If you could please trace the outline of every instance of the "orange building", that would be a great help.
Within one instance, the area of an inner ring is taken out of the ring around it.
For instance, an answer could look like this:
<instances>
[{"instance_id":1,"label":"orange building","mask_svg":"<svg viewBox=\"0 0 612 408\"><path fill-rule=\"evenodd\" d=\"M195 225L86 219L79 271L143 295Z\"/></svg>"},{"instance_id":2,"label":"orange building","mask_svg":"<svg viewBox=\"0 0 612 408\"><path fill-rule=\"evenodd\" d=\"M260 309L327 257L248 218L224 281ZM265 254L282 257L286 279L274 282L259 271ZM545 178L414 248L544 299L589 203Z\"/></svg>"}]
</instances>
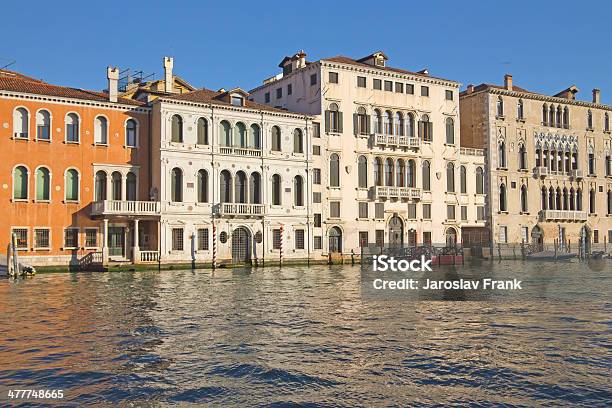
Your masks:
<instances>
[{"instance_id":1,"label":"orange building","mask_svg":"<svg viewBox=\"0 0 612 408\"><path fill-rule=\"evenodd\" d=\"M150 204L149 133L150 110L143 102L119 97L117 91L118 70L108 68L109 93L103 93L54 85L7 70L0 70L0 200L2 213L0 217L0 244L7 245L13 232L16 236L21 261L35 265L77 264L111 256L128 259L139 257L139 248L157 247L155 210L139 218L135 203ZM109 207L115 202L124 203L118 212Z\"/></svg>"}]
</instances>

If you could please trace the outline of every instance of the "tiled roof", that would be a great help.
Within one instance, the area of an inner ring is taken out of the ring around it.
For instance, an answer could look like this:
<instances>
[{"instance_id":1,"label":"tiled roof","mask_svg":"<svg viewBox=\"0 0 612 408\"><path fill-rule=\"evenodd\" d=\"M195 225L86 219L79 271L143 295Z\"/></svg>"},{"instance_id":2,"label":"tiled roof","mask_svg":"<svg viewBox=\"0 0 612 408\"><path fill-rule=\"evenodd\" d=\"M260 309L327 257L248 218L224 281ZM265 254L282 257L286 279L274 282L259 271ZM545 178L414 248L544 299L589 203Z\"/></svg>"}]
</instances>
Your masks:
<instances>
[{"instance_id":1,"label":"tiled roof","mask_svg":"<svg viewBox=\"0 0 612 408\"><path fill-rule=\"evenodd\" d=\"M494 89L506 90L507 89L503 86L492 84L488 84L485 83L474 86L473 93L486 90L493 88ZM538 93L530 91L520 87L513 85L513 91L516 92L528 93L538 95L543 95ZM462 95L467 94L467 90L463 90L460 95Z\"/></svg>"},{"instance_id":2,"label":"tiled roof","mask_svg":"<svg viewBox=\"0 0 612 408\"><path fill-rule=\"evenodd\" d=\"M52 96L103 102L109 102L108 94L101 92L87 90L53 85L39 80L31 79L29 77L19 74L12 76L2 74L0 77L0 90L33 94L39 95ZM145 104L139 101L123 98L119 98L117 103L140 106Z\"/></svg>"},{"instance_id":3,"label":"tiled roof","mask_svg":"<svg viewBox=\"0 0 612 408\"><path fill-rule=\"evenodd\" d=\"M22 74L18 72L5 69L0 69L0 77L16 78L30 81L35 82L44 82L44 81L27 76Z\"/></svg>"}]
</instances>

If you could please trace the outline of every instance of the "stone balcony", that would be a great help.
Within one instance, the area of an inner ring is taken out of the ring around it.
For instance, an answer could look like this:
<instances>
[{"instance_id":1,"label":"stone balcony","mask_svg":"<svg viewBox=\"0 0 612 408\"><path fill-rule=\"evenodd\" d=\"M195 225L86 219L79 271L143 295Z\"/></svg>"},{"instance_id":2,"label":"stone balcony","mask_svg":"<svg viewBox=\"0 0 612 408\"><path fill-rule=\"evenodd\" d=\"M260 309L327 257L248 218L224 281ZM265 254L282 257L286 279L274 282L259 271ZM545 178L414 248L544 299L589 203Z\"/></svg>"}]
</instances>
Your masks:
<instances>
[{"instance_id":1,"label":"stone balcony","mask_svg":"<svg viewBox=\"0 0 612 408\"><path fill-rule=\"evenodd\" d=\"M224 216L237 217L260 217L266 214L266 206L263 204L234 203L221 203L219 207L219 215L223 217Z\"/></svg>"},{"instance_id":2,"label":"stone balcony","mask_svg":"<svg viewBox=\"0 0 612 408\"><path fill-rule=\"evenodd\" d=\"M156 216L160 214L160 202L156 201L134 201L112 200L105 200L101 201L92 202L91 215L94 216L105 216L109 215L130 216Z\"/></svg>"},{"instance_id":3,"label":"stone balcony","mask_svg":"<svg viewBox=\"0 0 612 408\"><path fill-rule=\"evenodd\" d=\"M386 198L404 199L421 200L421 188L405 187L381 186L375 186L374 191L375 199Z\"/></svg>"},{"instance_id":4,"label":"stone balcony","mask_svg":"<svg viewBox=\"0 0 612 408\"><path fill-rule=\"evenodd\" d=\"M220 154L229 155L241 156L252 157L261 157L262 153L261 149L247 148L240 147L220 146L219 151Z\"/></svg>"},{"instance_id":5,"label":"stone balcony","mask_svg":"<svg viewBox=\"0 0 612 408\"><path fill-rule=\"evenodd\" d=\"M420 139L417 137L411 137L405 136L393 135L381 134L377 133L372 136L372 141L375 146L397 147L418 149L420 146Z\"/></svg>"},{"instance_id":6,"label":"stone balcony","mask_svg":"<svg viewBox=\"0 0 612 408\"><path fill-rule=\"evenodd\" d=\"M537 177L544 178L548 176L564 176L573 178L577 180L583 178L583 170L579 169L573 169L569 171L561 170L552 170L545 166L541 166L533 168L534 175Z\"/></svg>"},{"instance_id":7,"label":"stone balcony","mask_svg":"<svg viewBox=\"0 0 612 408\"><path fill-rule=\"evenodd\" d=\"M588 220L588 215L586 211L562 210L542 210L539 212L540 220L543 221L573 221L584 222Z\"/></svg>"}]
</instances>

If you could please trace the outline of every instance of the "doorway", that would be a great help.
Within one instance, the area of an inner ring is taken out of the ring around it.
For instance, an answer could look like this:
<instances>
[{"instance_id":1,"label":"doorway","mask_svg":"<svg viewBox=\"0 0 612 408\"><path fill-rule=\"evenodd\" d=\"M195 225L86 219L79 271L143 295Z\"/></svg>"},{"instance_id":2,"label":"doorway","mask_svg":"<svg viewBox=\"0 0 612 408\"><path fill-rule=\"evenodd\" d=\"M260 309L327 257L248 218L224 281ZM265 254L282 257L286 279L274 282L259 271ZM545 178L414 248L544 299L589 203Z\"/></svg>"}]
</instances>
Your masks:
<instances>
[{"instance_id":1,"label":"doorway","mask_svg":"<svg viewBox=\"0 0 612 408\"><path fill-rule=\"evenodd\" d=\"M246 228L242 227L238 227L233 231L232 236L232 257L233 263L240 264L245 264L250 263L251 258L250 255L250 241L251 243L250 232Z\"/></svg>"},{"instance_id":2,"label":"doorway","mask_svg":"<svg viewBox=\"0 0 612 408\"><path fill-rule=\"evenodd\" d=\"M125 227L108 227L108 240L107 244L109 249L109 256L114 256L125 257Z\"/></svg>"},{"instance_id":3,"label":"doorway","mask_svg":"<svg viewBox=\"0 0 612 408\"><path fill-rule=\"evenodd\" d=\"M389 242L390 246L401 247L403 244L403 230L404 232L403 221L395 214L389 221L388 233L389 235Z\"/></svg>"},{"instance_id":4,"label":"doorway","mask_svg":"<svg viewBox=\"0 0 612 408\"><path fill-rule=\"evenodd\" d=\"M332 227L329 231L329 253L342 253L342 234L341 230L337 227Z\"/></svg>"}]
</instances>

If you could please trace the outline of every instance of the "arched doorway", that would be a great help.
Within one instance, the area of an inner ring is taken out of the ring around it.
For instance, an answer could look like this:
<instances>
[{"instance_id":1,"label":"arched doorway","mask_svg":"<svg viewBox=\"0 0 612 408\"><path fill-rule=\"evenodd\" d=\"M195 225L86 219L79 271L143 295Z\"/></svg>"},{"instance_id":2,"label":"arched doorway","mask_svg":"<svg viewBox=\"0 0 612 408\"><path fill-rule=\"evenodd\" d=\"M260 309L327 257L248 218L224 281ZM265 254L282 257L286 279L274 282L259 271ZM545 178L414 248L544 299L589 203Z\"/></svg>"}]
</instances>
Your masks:
<instances>
[{"instance_id":1,"label":"arched doorway","mask_svg":"<svg viewBox=\"0 0 612 408\"><path fill-rule=\"evenodd\" d=\"M539 226L535 225L531 232L531 242L535 249L539 252L543 251L544 239L544 235L542 230Z\"/></svg>"},{"instance_id":2,"label":"arched doorway","mask_svg":"<svg viewBox=\"0 0 612 408\"><path fill-rule=\"evenodd\" d=\"M452 247L456 246L457 242L457 231L455 228L451 227L446 230L445 239L446 237L446 246L448 247Z\"/></svg>"},{"instance_id":3,"label":"arched doorway","mask_svg":"<svg viewBox=\"0 0 612 408\"><path fill-rule=\"evenodd\" d=\"M242 227L238 227L233 231L232 236L232 257L233 263L250 263L251 259L251 237L250 233L247 228Z\"/></svg>"},{"instance_id":4,"label":"arched doorway","mask_svg":"<svg viewBox=\"0 0 612 408\"><path fill-rule=\"evenodd\" d=\"M342 232L339 227L332 227L329 231L329 252L334 253L342 253Z\"/></svg>"},{"instance_id":5,"label":"arched doorway","mask_svg":"<svg viewBox=\"0 0 612 408\"><path fill-rule=\"evenodd\" d=\"M403 222L399 216L395 215L389 220L388 228L389 242L390 246L402 246L403 244L404 229Z\"/></svg>"}]
</instances>

